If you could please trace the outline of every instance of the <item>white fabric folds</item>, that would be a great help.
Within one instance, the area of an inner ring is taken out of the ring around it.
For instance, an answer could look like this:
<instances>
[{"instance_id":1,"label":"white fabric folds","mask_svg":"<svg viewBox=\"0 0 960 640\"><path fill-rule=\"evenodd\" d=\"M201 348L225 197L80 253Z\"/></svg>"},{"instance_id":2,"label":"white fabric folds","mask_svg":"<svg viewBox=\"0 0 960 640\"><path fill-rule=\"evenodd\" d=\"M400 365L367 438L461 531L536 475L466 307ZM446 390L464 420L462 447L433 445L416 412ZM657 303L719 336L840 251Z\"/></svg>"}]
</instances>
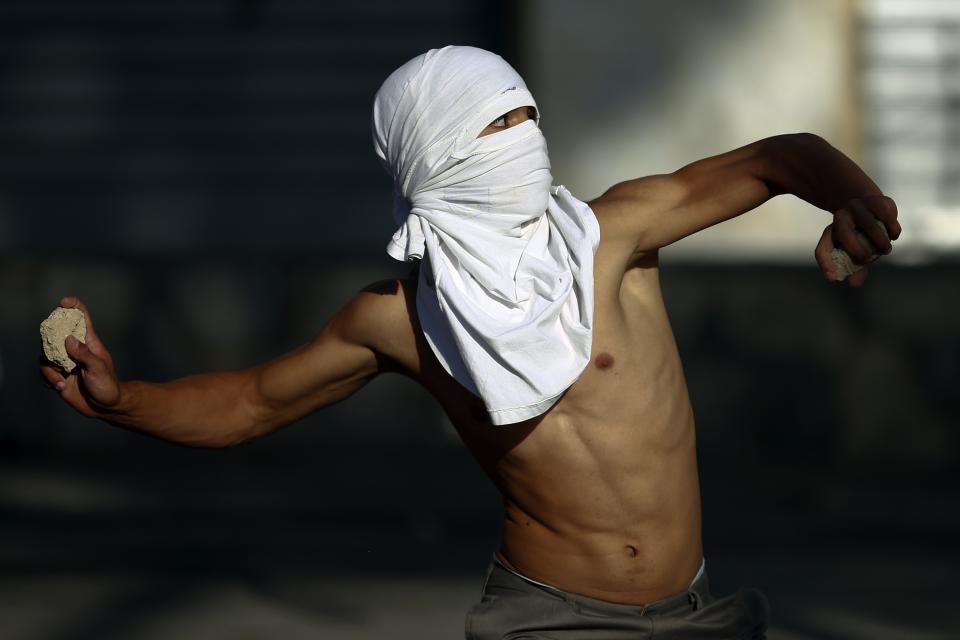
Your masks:
<instances>
[{"instance_id":1,"label":"white fabric folds","mask_svg":"<svg viewBox=\"0 0 960 640\"><path fill-rule=\"evenodd\" d=\"M427 342L448 373L483 400L493 425L518 422L545 413L582 372L590 358L593 318L593 258L599 242L599 226L591 209L562 186L553 187L546 143L536 121L530 120L483 137L476 137L489 124L515 107L537 106L522 79L499 55L472 47L449 46L417 56L389 75L375 97L373 119L375 151L394 181L394 218L399 227L388 244L387 253L399 261L421 260L416 307Z\"/></svg>"}]
</instances>

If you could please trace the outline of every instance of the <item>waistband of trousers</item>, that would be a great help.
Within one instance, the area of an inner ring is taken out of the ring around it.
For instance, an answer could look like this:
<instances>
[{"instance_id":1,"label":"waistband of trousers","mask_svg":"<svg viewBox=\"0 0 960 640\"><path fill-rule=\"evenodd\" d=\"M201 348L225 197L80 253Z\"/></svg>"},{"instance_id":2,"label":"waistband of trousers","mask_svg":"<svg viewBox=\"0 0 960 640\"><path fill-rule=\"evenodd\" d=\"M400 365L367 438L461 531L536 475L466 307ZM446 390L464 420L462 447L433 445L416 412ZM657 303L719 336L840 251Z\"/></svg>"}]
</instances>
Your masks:
<instances>
[{"instance_id":1,"label":"waistband of trousers","mask_svg":"<svg viewBox=\"0 0 960 640\"><path fill-rule=\"evenodd\" d=\"M525 590L536 590L551 597L561 599L581 609L592 611L602 614L625 615L639 615L668 614L682 610L699 609L709 597L709 585L705 567L705 558L702 558L699 570L691 583L684 591L664 599L641 605L617 603L565 591L551 585L536 581L508 567L494 554L490 569L500 573L501 578L514 581L514 586L525 585ZM491 575L488 581L495 576Z\"/></svg>"}]
</instances>

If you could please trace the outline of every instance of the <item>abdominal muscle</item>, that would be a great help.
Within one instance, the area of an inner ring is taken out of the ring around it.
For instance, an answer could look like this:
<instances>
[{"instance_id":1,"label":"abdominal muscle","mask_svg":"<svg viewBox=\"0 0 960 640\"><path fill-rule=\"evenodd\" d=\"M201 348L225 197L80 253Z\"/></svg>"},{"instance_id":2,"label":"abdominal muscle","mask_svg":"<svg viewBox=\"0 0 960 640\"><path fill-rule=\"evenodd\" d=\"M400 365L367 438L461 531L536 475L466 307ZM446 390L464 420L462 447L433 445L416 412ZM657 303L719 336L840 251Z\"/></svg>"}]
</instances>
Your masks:
<instances>
[{"instance_id":1,"label":"abdominal muscle","mask_svg":"<svg viewBox=\"0 0 960 640\"><path fill-rule=\"evenodd\" d=\"M662 305L635 305L627 310L625 323L601 322L595 329L592 361L552 409L531 426L513 425L512 430L490 425L461 431L466 443L503 495L504 517L498 558L509 568L532 579L569 592L618 603L647 604L684 592L699 570L702 559L700 498L693 415L676 345ZM498 442L497 433L514 434L508 443Z\"/></svg>"},{"instance_id":2,"label":"abdominal muscle","mask_svg":"<svg viewBox=\"0 0 960 640\"><path fill-rule=\"evenodd\" d=\"M504 518L498 558L509 568L532 579L569 592L618 603L647 604L678 594L687 588L698 571L703 556L700 532L700 503L692 425L678 427L686 432L669 450L636 448L623 438L613 437L601 447L607 451L598 456L574 434L578 431L543 421L532 435L544 442L524 442L499 462L502 471L496 481L504 494ZM534 452L527 456L524 445Z\"/></svg>"},{"instance_id":3,"label":"abdominal muscle","mask_svg":"<svg viewBox=\"0 0 960 640\"><path fill-rule=\"evenodd\" d=\"M503 496L504 516L498 558L509 568L533 580L570 592L617 603L648 604L684 592L699 570L702 559L700 498L693 415L676 345L654 273L637 269L624 275L622 286L609 287L615 294L603 295L604 271L597 264L597 306L590 362L576 381L547 413L522 423L494 427L488 420L482 403L445 373L425 345L419 345L421 379L440 401L465 444Z\"/></svg>"}]
</instances>

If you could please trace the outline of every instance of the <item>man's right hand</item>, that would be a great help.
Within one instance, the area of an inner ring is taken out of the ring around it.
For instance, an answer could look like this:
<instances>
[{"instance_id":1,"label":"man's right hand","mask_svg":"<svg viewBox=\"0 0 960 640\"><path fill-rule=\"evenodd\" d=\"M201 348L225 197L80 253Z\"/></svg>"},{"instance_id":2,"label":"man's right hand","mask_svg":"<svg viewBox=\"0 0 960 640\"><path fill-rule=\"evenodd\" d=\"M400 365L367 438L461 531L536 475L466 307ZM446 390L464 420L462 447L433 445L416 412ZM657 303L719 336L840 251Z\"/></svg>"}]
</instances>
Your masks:
<instances>
[{"instance_id":1,"label":"man's right hand","mask_svg":"<svg viewBox=\"0 0 960 640\"><path fill-rule=\"evenodd\" d=\"M200 373L161 383L134 380L118 383L111 355L95 331L90 311L74 296L62 298L60 306L82 310L86 323L86 344L66 344L67 353L78 365L68 376L44 359L40 364L41 377L48 386L59 391L64 401L84 416L100 418L113 425L186 446L208 448L230 447L262 437L330 404L343 400L383 371L412 372L411 364L400 364L394 354L404 347L393 346L404 343L414 352L413 331L408 314L413 294L402 288L395 279L367 286L342 308L326 324L314 339L264 364L233 371Z\"/></svg>"},{"instance_id":2,"label":"man's right hand","mask_svg":"<svg viewBox=\"0 0 960 640\"><path fill-rule=\"evenodd\" d=\"M106 347L95 332L90 311L75 295L60 299L60 306L66 308L79 308L85 316L86 330L85 344L68 337L65 345L67 353L78 364L71 373L66 374L46 359L41 350L40 359L40 374L47 386L58 391L65 402L81 414L88 417L104 417L117 409L121 399L121 387L116 375L112 358Z\"/></svg>"}]
</instances>

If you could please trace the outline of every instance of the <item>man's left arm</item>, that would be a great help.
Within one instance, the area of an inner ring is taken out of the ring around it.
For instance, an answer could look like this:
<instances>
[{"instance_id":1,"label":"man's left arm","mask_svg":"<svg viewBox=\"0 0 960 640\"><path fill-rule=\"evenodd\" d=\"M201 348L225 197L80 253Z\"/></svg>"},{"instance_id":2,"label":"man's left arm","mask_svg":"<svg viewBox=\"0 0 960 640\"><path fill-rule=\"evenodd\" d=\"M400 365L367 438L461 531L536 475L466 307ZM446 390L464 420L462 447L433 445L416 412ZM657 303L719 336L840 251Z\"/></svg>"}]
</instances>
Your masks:
<instances>
[{"instance_id":1,"label":"man's left arm","mask_svg":"<svg viewBox=\"0 0 960 640\"><path fill-rule=\"evenodd\" d=\"M634 253L650 252L698 231L751 210L775 196L790 193L833 214L833 222L826 227L815 252L817 261L827 280L835 279L830 253L835 246L844 249L857 263L870 262L871 254L855 236L858 229L885 255L893 246L873 220L882 221L891 239L896 239L901 232L895 203L850 159L819 136L807 133L795 133L766 138L729 152L694 162L670 174L653 175L615 185L600 198L611 213L607 221L612 237L635 243ZM850 277L851 286L860 286L867 275L865 268Z\"/></svg>"}]
</instances>

